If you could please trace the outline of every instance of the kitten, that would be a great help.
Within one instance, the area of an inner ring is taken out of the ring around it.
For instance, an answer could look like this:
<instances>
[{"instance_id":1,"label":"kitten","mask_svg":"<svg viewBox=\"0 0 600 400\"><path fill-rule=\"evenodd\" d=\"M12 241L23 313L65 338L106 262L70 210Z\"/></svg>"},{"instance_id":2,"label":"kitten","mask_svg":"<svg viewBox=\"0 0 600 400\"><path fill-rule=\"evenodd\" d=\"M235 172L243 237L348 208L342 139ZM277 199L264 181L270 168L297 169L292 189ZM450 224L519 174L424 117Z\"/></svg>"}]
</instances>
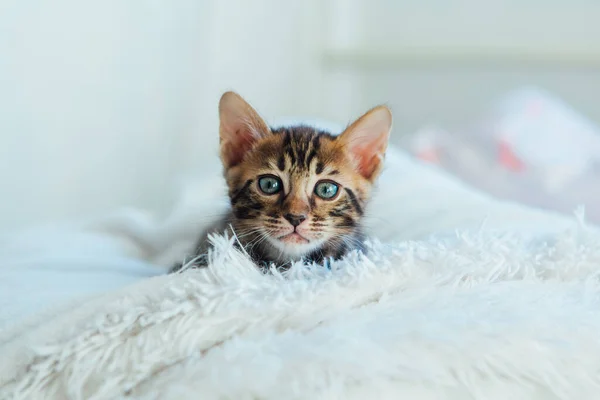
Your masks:
<instances>
[{"instance_id":1,"label":"kitten","mask_svg":"<svg viewBox=\"0 0 600 400\"><path fill-rule=\"evenodd\" d=\"M350 250L357 249L364 250L361 220L373 185L381 171L392 123L392 112L385 106L375 107L354 122L338 136L303 125L277 128L270 128L259 115L244 99L234 92L226 92L219 102L220 128L220 154L228 187L231 208L228 215L204 233L199 241L195 254L198 259L195 266L205 266L208 249L207 234L214 232L222 233L232 227L243 248L261 268L273 263L283 268L295 259L320 263L330 258L338 259ZM180 264L170 271L180 270Z\"/></svg>"}]
</instances>

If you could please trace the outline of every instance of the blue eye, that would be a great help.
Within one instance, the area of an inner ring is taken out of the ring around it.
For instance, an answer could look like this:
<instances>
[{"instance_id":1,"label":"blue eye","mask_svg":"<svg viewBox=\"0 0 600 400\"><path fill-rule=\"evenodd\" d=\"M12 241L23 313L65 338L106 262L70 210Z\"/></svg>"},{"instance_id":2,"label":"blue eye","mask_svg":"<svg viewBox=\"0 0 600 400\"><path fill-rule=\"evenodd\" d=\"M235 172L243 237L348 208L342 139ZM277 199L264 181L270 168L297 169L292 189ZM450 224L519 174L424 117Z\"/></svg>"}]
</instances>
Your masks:
<instances>
[{"instance_id":1,"label":"blue eye","mask_svg":"<svg viewBox=\"0 0 600 400\"><path fill-rule=\"evenodd\" d=\"M324 181L317 183L314 190L315 194L320 198L328 200L334 198L337 194L340 186L333 182L329 181Z\"/></svg>"},{"instance_id":2,"label":"blue eye","mask_svg":"<svg viewBox=\"0 0 600 400\"><path fill-rule=\"evenodd\" d=\"M264 193L270 195L275 194L281 191L283 187L282 183L280 179L272 175L268 175L259 178L258 183L260 190Z\"/></svg>"}]
</instances>

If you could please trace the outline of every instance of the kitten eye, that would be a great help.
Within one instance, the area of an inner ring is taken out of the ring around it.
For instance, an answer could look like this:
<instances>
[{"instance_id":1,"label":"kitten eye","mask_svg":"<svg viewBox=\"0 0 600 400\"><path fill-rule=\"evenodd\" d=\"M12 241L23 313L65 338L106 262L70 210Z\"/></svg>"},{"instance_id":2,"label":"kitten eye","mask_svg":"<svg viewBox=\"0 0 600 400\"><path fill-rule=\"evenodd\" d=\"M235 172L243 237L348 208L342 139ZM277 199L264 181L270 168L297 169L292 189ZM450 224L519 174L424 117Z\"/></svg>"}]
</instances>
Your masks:
<instances>
[{"instance_id":1,"label":"kitten eye","mask_svg":"<svg viewBox=\"0 0 600 400\"><path fill-rule=\"evenodd\" d=\"M337 194L340 186L333 182L329 181L324 181L317 183L314 190L315 194L320 198L328 200L334 198Z\"/></svg>"},{"instance_id":2,"label":"kitten eye","mask_svg":"<svg viewBox=\"0 0 600 400\"><path fill-rule=\"evenodd\" d=\"M258 183L260 190L264 193L270 195L275 194L281 191L283 186L280 179L272 175L268 175L259 178Z\"/></svg>"}]
</instances>

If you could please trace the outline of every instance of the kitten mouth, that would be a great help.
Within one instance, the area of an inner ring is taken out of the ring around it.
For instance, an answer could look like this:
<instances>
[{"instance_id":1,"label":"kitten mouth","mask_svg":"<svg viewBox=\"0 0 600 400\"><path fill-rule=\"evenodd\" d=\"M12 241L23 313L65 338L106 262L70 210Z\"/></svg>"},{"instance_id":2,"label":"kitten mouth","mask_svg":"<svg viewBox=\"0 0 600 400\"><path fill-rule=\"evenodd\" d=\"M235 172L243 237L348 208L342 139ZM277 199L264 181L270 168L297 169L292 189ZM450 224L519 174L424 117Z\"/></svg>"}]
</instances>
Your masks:
<instances>
[{"instance_id":1,"label":"kitten mouth","mask_svg":"<svg viewBox=\"0 0 600 400\"><path fill-rule=\"evenodd\" d=\"M294 231L294 232L278 237L278 241L279 240L284 243L294 243L298 244L309 243L309 240L300 235L299 233Z\"/></svg>"}]
</instances>

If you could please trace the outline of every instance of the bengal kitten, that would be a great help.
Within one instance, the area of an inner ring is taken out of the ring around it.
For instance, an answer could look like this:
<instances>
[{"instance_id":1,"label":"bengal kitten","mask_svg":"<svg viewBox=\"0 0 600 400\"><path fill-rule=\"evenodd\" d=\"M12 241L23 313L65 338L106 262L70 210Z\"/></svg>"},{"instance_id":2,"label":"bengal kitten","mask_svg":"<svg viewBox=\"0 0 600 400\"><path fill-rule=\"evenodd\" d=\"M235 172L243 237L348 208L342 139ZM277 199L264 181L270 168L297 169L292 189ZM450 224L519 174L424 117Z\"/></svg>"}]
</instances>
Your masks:
<instances>
[{"instance_id":1,"label":"bengal kitten","mask_svg":"<svg viewBox=\"0 0 600 400\"><path fill-rule=\"evenodd\" d=\"M219 102L220 128L220 154L228 187L231 208L229 214L202 235L195 252L195 266L206 266L209 246L207 238L209 233L221 233L232 228L244 249L261 268L274 264L280 268L298 260L321 263L329 259L338 259L352 249L364 250L361 220L374 183L381 171L392 123L392 112L385 106L376 106L346 128L339 136L304 125L271 128L245 100L234 92L226 92ZM182 265L177 265L171 271L178 271Z\"/></svg>"}]
</instances>

